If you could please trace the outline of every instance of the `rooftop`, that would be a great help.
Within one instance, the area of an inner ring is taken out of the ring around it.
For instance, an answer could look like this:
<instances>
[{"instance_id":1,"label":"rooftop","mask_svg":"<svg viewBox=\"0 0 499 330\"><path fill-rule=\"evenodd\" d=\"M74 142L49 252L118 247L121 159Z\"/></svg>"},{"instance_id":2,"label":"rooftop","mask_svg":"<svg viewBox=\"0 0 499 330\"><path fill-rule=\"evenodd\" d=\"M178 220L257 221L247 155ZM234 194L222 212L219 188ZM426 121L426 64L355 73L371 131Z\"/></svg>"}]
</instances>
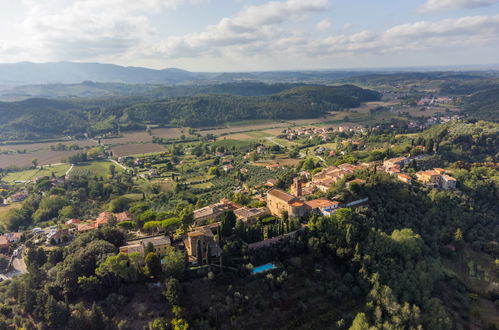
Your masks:
<instances>
[{"instance_id":1,"label":"rooftop","mask_svg":"<svg viewBox=\"0 0 499 330\"><path fill-rule=\"evenodd\" d=\"M336 202L326 199L316 199L314 200L306 201L305 203L313 209L324 208L334 205L336 205L340 203Z\"/></svg>"},{"instance_id":2,"label":"rooftop","mask_svg":"<svg viewBox=\"0 0 499 330\"><path fill-rule=\"evenodd\" d=\"M284 191L277 189L273 189L268 192L268 195L270 195L289 203L289 202L293 201L296 197Z\"/></svg>"}]
</instances>

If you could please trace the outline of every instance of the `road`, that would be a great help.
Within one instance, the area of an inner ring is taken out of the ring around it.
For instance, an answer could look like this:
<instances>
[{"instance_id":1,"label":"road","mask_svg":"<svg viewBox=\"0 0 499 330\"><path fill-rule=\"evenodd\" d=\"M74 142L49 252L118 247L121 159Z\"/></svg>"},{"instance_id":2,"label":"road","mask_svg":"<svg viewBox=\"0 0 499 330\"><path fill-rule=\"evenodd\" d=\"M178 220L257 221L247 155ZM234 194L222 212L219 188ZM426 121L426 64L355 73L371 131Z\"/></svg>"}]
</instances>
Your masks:
<instances>
[{"instance_id":1,"label":"road","mask_svg":"<svg viewBox=\"0 0 499 330\"><path fill-rule=\"evenodd\" d=\"M0 278L4 280L13 278L14 277L23 274L27 273L27 267L23 259L23 254L24 246L19 247L21 248L16 249L12 258L12 262L11 264L10 271L6 273L1 275Z\"/></svg>"},{"instance_id":2,"label":"road","mask_svg":"<svg viewBox=\"0 0 499 330\"><path fill-rule=\"evenodd\" d=\"M276 141L274 141L274 137L266 137L265 139L283 148L287 148L286 146ZM306 158L307 156L306 154L301 151L299 153L300 158ZM321 160L325 162L326 161L321 158Z\"/></svg>"}]
</instances>

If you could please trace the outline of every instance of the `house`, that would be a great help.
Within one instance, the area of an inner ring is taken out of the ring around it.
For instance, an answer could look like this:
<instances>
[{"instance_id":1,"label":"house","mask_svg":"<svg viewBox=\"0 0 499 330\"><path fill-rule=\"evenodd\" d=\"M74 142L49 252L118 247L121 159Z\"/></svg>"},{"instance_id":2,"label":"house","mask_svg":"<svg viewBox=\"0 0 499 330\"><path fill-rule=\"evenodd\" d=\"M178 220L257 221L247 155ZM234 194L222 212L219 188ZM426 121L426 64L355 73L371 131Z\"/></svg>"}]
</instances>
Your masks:
<instances>
[{"instance_id":1,"label":"house","mask_svg":"<svg viewBox=\"0 0 499 330\"><path fill-rule=\"evenodd\" d=\"M240 206L226 199L222 199L219 203L213 204L193 211L194 220L197 225L201 225L208 220L212 219L216 221L220 220L223 214L228 211L233 211L241 207Z\"/></svg>"},{"instance_id":2,"label":"house","mask_svg":"<svg viewBox=\"0 0 499 330\"><path fill-rule=\"evenodd\" d=\"M275 179L268 179L265 184L265 186L269 187L273 187L277 184L277 180Z\"/></svg>"},{"instance_id":3,"label":"house","mask_svg":"<svg viewBox=\"0 0 499 330\"><path fill-rule=\"evenodd\" d=\"M9 245L10 245L8 240L6 236L5 238L5 235L1 235L3 236L0 236L0 250L5 251L9 249Z\"/></svg>"},{"instance_id":4,"label":"house","mask_svg":"<svg viewBox=\"0 0 499 330\"><path fill-rule=\"evenodd\" d=\"M386 160L383 162L383 166L386 168L390 168L395 166L396 165L402 166L408 162L410 160L406 157L396 157L398 158L393 158Z\"/></svg>"},{"instance_id":5,"label":"house","mask_svg":"<svg viewBox=\"0 0 499 330\"><path fill-rule=\"evenodd\" d=\"M77 231L81 233L96 229L98 228L98 224L96 222L93 222L89 223L79 224L77 227Z\"/></svg>"},{"instance_id":6,"label":"house","mask_svg":"<svg viewBox=\"0 0 499 330\"><path fill-rule=\"evenodd\" d=\"M116 213L114 215L115 217L117 222L132 221L134 220L134 218L132 214L128 211L124 211L126 212Z\"/></svg>"},{"instance_id":7,"label":"house","mask_svg":"<svg viewBox=\"0 0 499 330\"><path fill-rule=\"evenodd\" d=\"M405 174L401 173L397 174L397 179L405 183L411 184L412 182L412 178L409 176Z\"/></svg>"},{"instance_id":8,"label":"house","mask_svg":"<svg viewBox=\"0 0 499 330\"><path fill-rule=\"evenodd\" d=\"M309 206L304 203L300 198L278 189L271 189L267 194L267 205L272 215L277 216L281 216L282 212L287 212L290 218L298 218L306 216L310 210Z\"/></svg>"},{"instance_id":9,"label":"house","mask_svg":"<svg viewBox=\"0 0 499 330\"><path fill-rule=\"evenodd\" d=\"M223 165L222 168L225 172L229 172L230 170L234 169L234 166L231 164L226 164L228 165Z\"/></svg>"},{"instance_id":10,"label":"house","mask_svg":"<svg viewBox=\"0 0 499 330\"><path fill-rule=\"evenodd\" d=\"M20 241L23 235L23 233L21 232L10 232L12 233L8 233L4 234L4 235L10 243L16 243Z\"/></svg>"},{"instance_id":11,"label":"house","mask_svg":"<svg viewBox=\"0 0 499 330\"><path fill-rule=\"evenodd\" d=\"M454 178L446 174L443 174L441 178L441 188L445 190L457 189L456 188L457 180Z\"/></svg>"},{"instance_id":12,"label":"house","mask_svg":"<svg viewBox=\"0 0 499 330\"><path fill-rule=\"evenodd\" d=\"M420 171L416 173L417 179L421 182L427 184L434 185L438 185L440 180L440 173L436 171L432 170L428 170L424 171Z\"/></svg>"},{"instance_id":13,"label":"house","mask_svg":"<svg viewBox=\"0 0 499 330\"><path fill-rule=\"evenodd\" d=\"M243 207L234 211L235 214L238 220L240 220L246 223L250 223L251 224L256 222L258 218L270 214L270 210L266 207L254 208Z\"/></svg>"},{"instance_id":14,"label":"house","mask_svg":"<svg viewBox=\"0 0 499 330\"><path fill-rule=\"evenodd\" d=\"M60 244L66 240L64 239L69 240L70 235L68 229L61 229L51 232L47 237L47 243L53 244L55 245Z\"/></svg>"},{"instance_id":15,"label":"house","mask_svg":"<svg viewBox=\"0 0 499 330\"><path fill-rule=\"evenodd\" d=\"M339 202L326 199L314 199L316 200L305 201L305 203L309 206L311 210L316 212L318 213L322 213L322 210L325 209L331 208L336 209L340 204Z\"/></svg>"},{"instance_id":16,"label":"house","mask_svg":"<svg viewBox=\"0 0 499 330\"><path fill-rule=\"evenodd\" d=\"M336 201L332 201L333 204L331 205L320 209L321 213L325 216L329 216L336 212L341 206L341 203Z\"/></svg>"},{"instance_id":17,"label":"house","mask_svg":"<svg viewBox=\"0 0 499 330\"><path fill-rule=\"evenodd\" d=\"M124 246L120 247L120 253L129 253L138 252L144 255L150 245L154 248L154 252L160 256L165 256L167 247L171 245L170 237L162 236L157 236L155 237L151 237L143 239L130 241Z\"/></svg>"},{"instance_id":18,"label":"house","mask_svg":"<svg viewBox=\"0 0 499 330\"><path fill-rule=\"evenodd\" d=\"M197 227L195 231L189 232L184 240L184 245L186 248L189 258L190 262L196 262L200 258L206 261L206 256L208 252L213 256L220 256L221 250L218 245L215 241L215 237L212 231L209 226L205 226L201 227Z\"/></svg>"},{"instance_id":19,"label":"house","mask_svg":"<svg viewBox=\"0 0 499 330\"><path fill-rule=\"evenodd\" d=\"M105 212L101 212L96 220L97 225L100 226L107 224L108 224L109 221L114 217L113 214L107 211L103 211Z\"/></svg>"},{"instance_id":20,"label":"house","mask_svg":"<svg viewBox=\"0 0 499 330\"><path fill-rule=\"evenodd\" d=\"M71 219L67 221L66 220L65 225L71 226L75 226L81 223L82 222L78 219Z\"/></svg>"},{"instance_id":21,"label":"house","mask_svg":"<svg viewBox=\"0 0 499 330\"><path fill-rule=\"evenodd\" d=\"M10 201L14 203L16 202L20 202L25 200L28 196L28 194L20 192L14 194L9 197Z\"/></svg>"}]
</instances>

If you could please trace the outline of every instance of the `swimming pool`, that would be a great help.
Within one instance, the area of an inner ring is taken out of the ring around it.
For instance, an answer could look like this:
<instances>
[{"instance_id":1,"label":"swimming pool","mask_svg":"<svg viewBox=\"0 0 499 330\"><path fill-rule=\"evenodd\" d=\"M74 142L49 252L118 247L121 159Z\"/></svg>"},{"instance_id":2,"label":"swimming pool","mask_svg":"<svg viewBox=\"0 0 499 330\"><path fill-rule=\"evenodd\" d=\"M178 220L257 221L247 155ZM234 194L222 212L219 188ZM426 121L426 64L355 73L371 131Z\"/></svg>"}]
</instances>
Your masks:
<instances>
[{"instance_id":1,"label":"swimming pool","mask_svg":"<svg viewBox=\"0 0 499 330\"><path fill-rule=\"evenodd\" d=\"M256 274L271 270L272 269L276 268L275 264L269 263L254 268L252 272L253 275Z\"/></svg>"}]
</instances>

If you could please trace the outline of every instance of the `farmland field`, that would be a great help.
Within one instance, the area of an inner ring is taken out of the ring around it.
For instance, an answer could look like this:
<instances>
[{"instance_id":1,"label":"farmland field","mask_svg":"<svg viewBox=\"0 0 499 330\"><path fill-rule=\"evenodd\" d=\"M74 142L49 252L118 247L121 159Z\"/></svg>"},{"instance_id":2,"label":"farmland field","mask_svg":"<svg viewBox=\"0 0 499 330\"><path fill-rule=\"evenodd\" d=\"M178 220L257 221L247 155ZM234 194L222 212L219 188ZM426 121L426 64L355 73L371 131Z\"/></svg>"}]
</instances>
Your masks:
<instances>
[{"instance_id":1,"label":"farmland field","mask_svg":"<svg viewBox=\"0 0 499 330\"><path fill-rule=\"evenodd\" d=\"M187 128L155 128L157 129L152 129L152 135L162 138L171 139L179 139L182 135L189 136Z\"/></svg>"},{"instance_id":2,"label":"farmland field","mask_svg":"<svg viewBox=\"0 0 499 330\"><path fill-rule=\"evenodd\" d=\"M69 169L71 165L65 164L59 165L48 167L41 169L35 169L17 172L13 172L6 175L2 180L6 182L13 183L17 181L28 181L33 179L37 177L46 176L50 176L53 172L57 176L63 176Z\"/></svg>"},{"instance_id":3,"label":"farmland field","mask_svg":"<svg viewBox=\"0 0 499 330\"><path fill-rule=\"evenodd\" d=\"M136 143L134 144L129 144L113 146L112 149L114 159L115 158L134 155L138 155L150 153L163 152L166 150L162 145L151 143Z\"/></svg>"},{"instance_id":4,"label":"farmland field","mask_svg":"<svg viewBox=\"0 0 499 330\"><path fill-rule=\"evenodd\" d=\"M214 146L222 146L227 149L236 148L240 149L244 148L248 148L252 146L254 143L253 141L245 141L229 139L222 139L213 143Z\"/></svg>"},{"instance_id":5,"label":"farmland field","mask_svg":"<svg viewBox=\"0 0 499 330\"><path fill-rule=\"evenodd\" d=\"M89 146L94 146L97 144L91 140L75 140L73 141L47 142L35 143L11 144L0 144L0 150L9 150L14 151L21 150L34 151L45 150L49 150L51 145L56 145L60 143L68 147L73 145L77 145L82 148Z\"/></svg>"},{"instance_id":6,"label":"farmland field","mask_svg":"<svg viewBox=\"0 0 499 330\"><path fill-rule=\"evenodd\" d=\"M68 157L76 154L80 151L76 150L68 151L53 151L46 150L40 151L30 152L22 154L10 154L0 155L0 168L6 168L10 166L16 166L21 168L30 167L32 166L32 159L38 159L38 164L43 165L56 164L64 162Z\"/></svg>"},{"instance_id":7,"label":"farmland field","mask_svg":"<svg viewBox=\"0 0 499 330\"><path fill-rule=\"evenodd\" d=\"M220 138L221 139L236 140L243 141L247 141L255 139L255 138L247 134L241 133L236 133L234 134L226 135Z\"/></svg>"},{"instance_id":8,"label":"farmland field","mask_svg":"<svg viewBox=\"0 0 499 330\"><path fill-rule=\"evenodd\" d=\"M70 176L105 176L109 174L109 166L115 163L110 161L104 160L102 161L97 161L81 164L75 165L69 173ZM122 167L115 165L116 172L121 172L123 171Z\"/></svg>"},{"instance_id":9,"label":"farmland field","mask_svg":"<svg viewBox=\"0 0 499 330\"><path fill-rule=\"evenodd\" d=\"M150 135L144 130L144 131L127 132L122 134L122 137L101 139L101 143L104 144L116 145L132 143L147 142L151 142L152 140L152 136Z\"/></svg>"}]
</instances>

